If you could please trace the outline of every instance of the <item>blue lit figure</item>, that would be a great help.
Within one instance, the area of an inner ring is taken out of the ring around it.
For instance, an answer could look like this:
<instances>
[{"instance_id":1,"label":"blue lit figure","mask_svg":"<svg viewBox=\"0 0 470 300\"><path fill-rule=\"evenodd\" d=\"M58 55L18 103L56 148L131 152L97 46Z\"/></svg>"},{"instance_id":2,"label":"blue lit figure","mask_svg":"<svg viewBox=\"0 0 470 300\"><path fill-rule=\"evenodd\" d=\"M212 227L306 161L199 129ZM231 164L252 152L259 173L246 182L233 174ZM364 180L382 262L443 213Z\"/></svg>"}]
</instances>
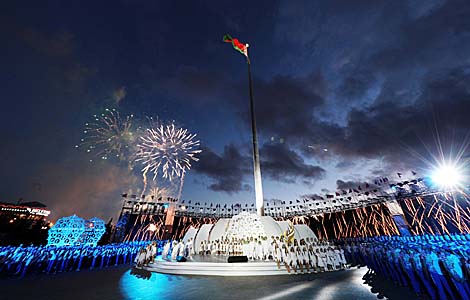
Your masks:
<instances>
[{"instance_id":1,"label":"blue lit figure","mask_svg":"<svg viewBox=\"0 0 470 300\"><path fill-rule=\"evenodd\" d=\"M419 282L416 277L414 272L413 267L411 256L409 253L411 253L411 251L406 252L406 250L401 257L402 265L407 275L410 280L412 287L417 294L421 293Z\"/></svg>"},{"instance_id":2,"label":"blue lit figure","mask_svg":"<svg viewBox=\"0 0 470 300\"><path fill-rule=\"evenodd\" d=\"M403 267L402 263L400 259L401 253L402 255L402 250L398 248L397 248L392 252L393 254L393 261L394 267L397 273L397 276L399 280L399 283L404 286L408 286L408 281L406 275L405 276L406 273Z\"/></svg>"},{"instance_id":3,"label":"blue lit figure","mask_svg":"<svg viewBox=\"0 0 470 300\"><path fill-rule=\"evenodd\" d=\"M51 249L49 253L50 256L48 264L46 271L47 273L51 273L52 268L57 258L56 250L55 249Z\"/></svg>"},{"instance_id":4,"label":"blue lit figure","mask_svg":"<svg viewBox=\"0 0 470 300\"><path fill-rule=\"evenodd\" d=\"M108 248L106 251L106 267L110 266L109 265L109 264L111 257L111 249Z\"/></svg>"},{"instance_id":5,"label":"blue lit figure","mask_svg":"<svg viewBox=\"0 0 470 300\"><path fill-rule=\"evenodd\" d=\"M117 251L116 252L115 262L115 266L117 266L119 261L119 257L121 253L121 247L118 247Z\"/></svg>"},{"instance_id":6,"label":"blue lit figure","mask_svg":"<svg viewBox=\"0 0 470 300\"><path fill-rule=\"evenodd\" d=\"M104 249L106 250L101 251L100 256L101 259L100 264L100 269L103 268L106 257L106 251L108 250Z\"/></svg>"},{"instance_id":7,"label":"blue lit figure","mask_svg":"<svg viewBox=\"0 0 470 300\"><path fill-rule=\"evenodd\" d=\"M139 246L133 246L133 250L131 254L131 259L130 261L131 263L134 262L138 252L139 248Z\"/></svg>"},{"instance_id":8,"label":"blue lit figure","mask_svg":"<svg viewBox=\"0 0 470 300\"><path fill-rule=\"evenodd\" d=\"M75 265L78 265L78 262L80 258L81 254L81 249L77 247L74 247L74 249L71 254L72 265L71 265L70 269L73 269Z\"/></svg>"},{"instance_id":9,"label":"blue lit figure","mask_svg":"<svg viewBox=\"0 0 470 300\"><path fill-rule=\"evenodd\" d=\"M20 278L23 278L26 274L28 268L30 264L34 257L34 253L29 253L28 255L27 253L26 259L25 257L23 268L21 273Z\"/></svg>"},{"instance_id":10,"label":"blue lit figure","mask_svg":"<svg viewBox=\"0 0 470 300\"><path fill-rule=\"evenodd\" d=\"M80 269L82 264L83 258L87 255L87 251L88 251L85 247L80 250L82 251L79 251L78 258L77 268L76 271L80 271Z\"/></svg>"},{"instance_id":11,"label":"blue lit figure","mask_svg":"<svg viewBox=\"0 0 470 300\"><path fill-rule=\"evenodd\" d=\"M124 249L123 260L123 264L126 264L127 263L127 259L129 254L129 250L126 246Z\"/></svg>"},{"instance_id":12,"label":"blue lit figure","mask_svg":"<svg viewBox=\"0 0 470 300\"><path fill-rule=\"evenodd\" d=\"M70 261L73 256L73 248L68 248L65 253L64 258L64 265L62 270L63 272L68 270L68 266Z\"/></svg>"},{"instance_id":13,"label":"blue lit figure","mask_svg":"<svg viewBox=\"0 0 470 300\"><path fill-rule=\"evenodd\" d=\"M100 268L104 268L103 267L105 263L106 260L106 264L107 266L108 258L108 249L104 249L104 250L101 254L101 261Z\"/></svg>"},{"instance_id":14,"label":"blue lit figure","mask_svg":"<svg viewBox=\"0 0 470 300\"><path fill-rule=\"evenodd\" d=\"M57 272L62 272L63 270L66 259L66 253L67 251L63 249L59 254L59 262L56 269Z\"/></svg>"},{"instance_id":15,"label":"blue lit figure","mask_svg":"<svg viewBox=\"0 0 470 300\"><path fill-rule=\"evenodd\" d=\"M443 251L440 257L444 264L448 272L451 276L451 280L453 284L459 293L462 299L470 299L470 292L468 284L466 283L464 274L462 266L460 260L457 255L456 255L451 251Z\"/></svg>"},{"instance_id":16,"label":"blue lit figure","mask_svg":"<svg viewBox=\"0 0 470 300\"><path fill-rule=\"evenodd\" d=\"M412 260L416 273L424 286L428 294L431 298L432 299L436 299L436 293L434 288L432 285L430 275L428 277L426 274L427 270L423 268L424 255L420 254L417 250L412 255Z\"/></svg>"},{"instance_id":17,"label":"blue lit figure","mask_svg":"<svg viewBox=\"0 0 470 300\"><path fill-rule=\"evenodd\" d=\"M50 258L50 255L48 250L44 248L44 256L43 256L40 268L38 268L38 271L42 271L44 272L47 266L49 258Z\"/></svg>"},{"instance_id":18,"label":"blue lit figure","mask_svg":"<svg viewBox=\"0 0 470 300\"><path fill-rule=\"evenodd\" d=\"M446 279L443 274L442 270L439 264L439 258L433 248L433 251L427 251L426 254L425 260L429 270L430 275L437 289L439 295L439 299L442 300L448 299L446 292L450 295L452 295L451 289Z\"/></svg>"},{"instance_id":19,"label":"blue lit figure","mask_svg":"<svg viewBox=\"0 0 470 300\"><path fill-rule=\"evenodd\" d=\"M395 264L395 260L394 253L392 250L388 249L386 252L386 258L382 257L382 262L383 260L388 270L388 274L385 275L389 277L390 277L396 282L400 284L402 284L399 274L397 270L397 266Z\"/></svg>"},{"instance_id":20,"label":"blue lit figure","mask_svg":"<svg viewBox=\"0 0 470 300\"><path fill-rule=\"evenodd\" d=\"M390 268L390 264L389 264L387 259L383 257L386 255L386 254L384 249L377 247L375 247L376 252L375 250L377 261L381 262L376 264L376 267L383 276L395 278L393 273L391 272Z\"/></svg>"},{"instance_id":21,"label":"blue lit figure","mask_svg":"<svg viewBox=\"0 0 470 300\"><path fill-rule=\"evenodd\" d=\"M19 274L21 270L23 264L23 260L25 259L26 254L25 250L22 250L22 252L19 252L14 255L14 261L16 265L15 275Z\"/></svg>"},{"instance_id":22,"label":"blue lit figure","mask_svg":"<svg viewBox=\"0 0 470 300\"><path fill-rule=\"evenodd\" d=\"M59 270L61 265L62 265L63 255L64 250L60 248L57 248L61 250L58 250L57 253L57 257L55 267L53 269L53 273L55 273Z\"/></svg>"},{"instance_id":23,"label":"blue lit figure","mask_svg":"<svg viewBox=\"0 0 470 300\"><path fill-rule=\"evenodd\" d=\"M95 266L96 261L98 257L99 254L100 256L100 253L98 249L99 248L95 248L92 254L93 257L92 262L90 268L90 270L94 268Z\"/></svg>"}]
</instances>

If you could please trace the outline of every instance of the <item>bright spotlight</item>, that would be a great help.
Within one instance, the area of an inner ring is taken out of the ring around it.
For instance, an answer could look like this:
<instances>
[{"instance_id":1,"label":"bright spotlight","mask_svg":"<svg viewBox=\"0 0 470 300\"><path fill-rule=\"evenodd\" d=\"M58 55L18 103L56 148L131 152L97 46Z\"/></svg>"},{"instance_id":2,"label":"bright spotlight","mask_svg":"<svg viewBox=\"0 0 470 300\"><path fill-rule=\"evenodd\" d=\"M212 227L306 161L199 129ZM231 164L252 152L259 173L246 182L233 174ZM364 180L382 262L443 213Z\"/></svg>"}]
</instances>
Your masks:
<instances>
[{"instance_id":1,"label":"bright spotlight","mask_svg":"<svg viewBox=\"0 0 470 300\"><path fill-rule=\"evenodd\" d=\"M461 170L457 166L450 164L443 164L436 168L431 177L433 183L443 188L454 188L463 184L463 176Z\"/></svg>"}]
</instances>

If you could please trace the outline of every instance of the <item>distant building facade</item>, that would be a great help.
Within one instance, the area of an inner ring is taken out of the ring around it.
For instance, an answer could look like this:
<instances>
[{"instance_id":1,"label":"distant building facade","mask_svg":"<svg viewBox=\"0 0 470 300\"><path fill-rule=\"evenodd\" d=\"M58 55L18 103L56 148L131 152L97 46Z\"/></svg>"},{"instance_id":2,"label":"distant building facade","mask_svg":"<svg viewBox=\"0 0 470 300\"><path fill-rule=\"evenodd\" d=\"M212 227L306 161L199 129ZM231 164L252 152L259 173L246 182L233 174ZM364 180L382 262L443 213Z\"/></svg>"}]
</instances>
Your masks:
<instances>
[{"instance_id":1,"label":"distant building facade","mask_svg":"<svg viewBox=\"0 0 470 300\"><path fill-rule=\"evenodd\" d=\"M47 218L51 212L45 205L39 202L27 202L16 204L0 202L0 245L17 245L21 244L28 245L32 243L35 244L45 244L47 241L47 231L51 224Z\"/></svg>"}]
</instances>

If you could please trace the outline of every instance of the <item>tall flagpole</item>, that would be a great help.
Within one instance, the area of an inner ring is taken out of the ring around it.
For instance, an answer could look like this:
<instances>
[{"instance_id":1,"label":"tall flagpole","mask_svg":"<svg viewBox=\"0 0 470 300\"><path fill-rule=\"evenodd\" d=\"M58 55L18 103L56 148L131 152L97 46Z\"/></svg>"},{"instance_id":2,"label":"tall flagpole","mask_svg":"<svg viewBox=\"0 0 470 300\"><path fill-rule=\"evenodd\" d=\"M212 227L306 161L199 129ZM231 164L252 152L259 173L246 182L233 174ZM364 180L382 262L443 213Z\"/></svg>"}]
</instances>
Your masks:
<instances>
[{"instance_id":1,"label":"tall flagpole","mask_svg":"<svg viewBox=\"0 0 470 300\"><path fill-rule=\"evenodd\" d=\"M255 116L255 112L253 96L253 88L251 70L251 63L247 54L246 56L248 69L249 89L250 100L251 120L252 133L253 151L254 179L255 187L255 195L257 214L260 216L264 216L264 203L262 187L261 172L259 154L257 134Z\"/></svg>"}]
</instances>

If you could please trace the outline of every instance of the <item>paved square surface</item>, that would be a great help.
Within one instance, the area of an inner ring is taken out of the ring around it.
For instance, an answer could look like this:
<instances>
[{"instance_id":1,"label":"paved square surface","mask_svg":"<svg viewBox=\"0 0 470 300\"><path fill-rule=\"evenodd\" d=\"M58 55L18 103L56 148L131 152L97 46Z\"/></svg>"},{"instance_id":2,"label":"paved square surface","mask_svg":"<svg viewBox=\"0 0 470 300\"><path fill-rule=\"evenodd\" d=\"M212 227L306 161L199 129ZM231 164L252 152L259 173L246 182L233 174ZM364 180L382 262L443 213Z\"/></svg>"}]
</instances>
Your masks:
<instances>
[{"instance_id":1,"label":"paved square surface","mask_svg":"<svg viewBox=\"0 0 470 300\"><path fill-rule=\"evenodd\" d=\"M397 286L393 283L378 279L378 285L373 288L364 283L363 275L367 272L367 268L307 275L252 277L220 277L167 275L140 271L136 274L128 267L117 267L102 270L75 272L52 275L43 275L31 276L22 280L16 279L8 279L0 281L0 299L73 300L77 299L96 300L122 300L195 299L226 299L247 300L251 299L266 300L286 299L347 300L376 300L378 291L385 294L385 298L404 300L418 298L408 289Z\"/></svg>"}]
</instances>

